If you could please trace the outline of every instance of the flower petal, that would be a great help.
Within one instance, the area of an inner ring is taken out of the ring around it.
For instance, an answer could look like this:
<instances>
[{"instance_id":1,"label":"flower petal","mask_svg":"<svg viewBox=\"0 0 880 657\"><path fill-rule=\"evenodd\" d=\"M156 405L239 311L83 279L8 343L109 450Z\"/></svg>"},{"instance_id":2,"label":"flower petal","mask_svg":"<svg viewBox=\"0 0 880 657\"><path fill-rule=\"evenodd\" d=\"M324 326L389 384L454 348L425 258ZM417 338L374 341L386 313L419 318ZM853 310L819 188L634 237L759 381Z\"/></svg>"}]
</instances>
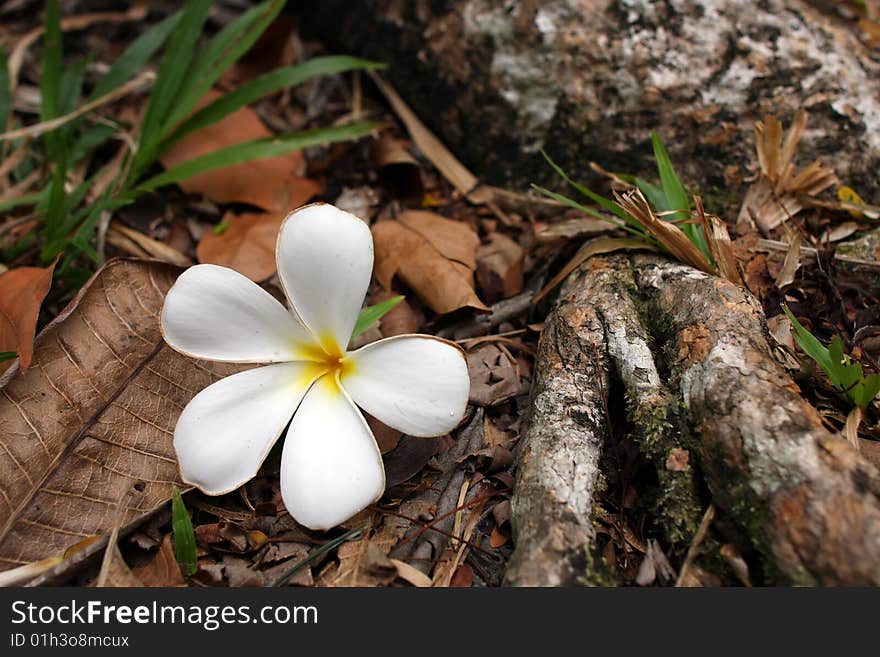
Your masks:
<instances>
[{"instance_id":1,"label":"flower petal","mask_svg":"<svg viewBox=\"0 0 880 657\"><path fill-rule=\"evenodd\" d=\"M342 376L342 385L356 404L385 424L413 436L432 436L444 434L452 429L461 421L467 405L470 383L464 352L456 345L438 338L420 335L403 335L377 341L347 355L347 359L354 363Z\"/></svg>"},{"instance_id":2,"label":"flower petal","mask_svg":"<svg viewBox=\"0 0 880 657\"><path fill-rule=\"evenodd\" d=\"M328 353L341 356L348 344L371 278L373 263L373 247L371 234L367 225L355 216L328 204L318 203L300 208L288 216L280 231L276 251L277 267L282 284L293 308L305 326L309 328Z\"/></svg>"},{"instance_id":3,"label":"flower petal","mask_svg":"<svg viewBox=\"0 0 880 657\"><path fill-rule=\"evenodd\" d=\"M167 343L176 350L190 356L210 360L241 363L258 362L262 363L283 362L306 358L308 353L301 346L312 340L294 315L262 288L234 270L214 265L204 264L189 268L179 277L166 296L161 319L162 330Z\"/></svg>"},{"instance_id":4,"label":"flower petal","mask_svg":"<svg viewBox=\"0 0 880 657\"><path fill-rule=\"evenodd\" d=\"M217 495L233 490L254 477L269 451L286 426L306 391L320 372L313 364L295 362L269 365L241 372L220 380L198 393L183 410L175 428L174 445L183 479L208 494Z\"/></svg>"},{"instance_id":5,"label":"flower petal","mask_svg":"<svg viewBox=\"0 0 880 657\"><path fill-rule=\"evenodd\" d=\"M385 485L384 467L376 442L362 415L330 374L318 380L309 391L295 414L286 435L281 464L281 491L286 508L300 524L313 529L329 529L348 519L382 496Z\"/></svg>"}]
</instances>

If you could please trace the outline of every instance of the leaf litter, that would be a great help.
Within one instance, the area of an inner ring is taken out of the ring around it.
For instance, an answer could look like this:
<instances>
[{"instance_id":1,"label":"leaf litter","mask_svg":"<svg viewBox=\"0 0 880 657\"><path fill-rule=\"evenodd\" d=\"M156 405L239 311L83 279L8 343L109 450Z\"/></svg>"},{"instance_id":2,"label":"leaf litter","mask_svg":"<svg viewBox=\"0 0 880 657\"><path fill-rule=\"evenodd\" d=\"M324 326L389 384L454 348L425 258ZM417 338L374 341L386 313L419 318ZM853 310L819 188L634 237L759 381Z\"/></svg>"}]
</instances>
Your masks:
<instances>
[{"instance_id":1,"label":"leaf litter","mask_svg":"<svg viewBox=\"0 0 880 657\"><path fill-rule=\"evenodd\" d=\"M355 111L383 117L391 126L373 139L216 169L119 210L107 228L107 255L138 255L167 263L112 260L71 300L48 297L41 324L51 320L34 343L31 369L25 357L45 293L33 273L26 304L15 303L15 340L0 348L23 356L1 380L0 426L12 441L13 462L0 468L0 487L21 513L1 516L0 569L39 563L42 583L97 583L102 556L108 565L104 585L298 586L497 586L511 551L510 504L516 446L527 408L543 304L530 302L590 255L633 246L613 226L565 206L483 186L425 126L381 75L371 74L389 107L368 96L353 108L346 77L313 80L307 99L297 87L233 113L211 128L195 131L164 155L163 164L173 166L223 146L292 129L316 116L324 123ZM169 438L177 415L195 391L238 367L198 364L168 351L157 332L161 294L182 266L195 261L229 265L278 294L273 268L275 235L285 212L312 199L344 202L370 223L376 245L375 279L368 298L373 305L403 294L404 300L363 334L366 340L419 331L455 336L467 350L473 406L463 425L447 437L416 439L371 422L384 453L388 487L383 498L340 531L316 534L297 526L284 511L278 488L278 453L269 456L258 478L235 492L213 499L191 491L182 497L193 518L196 569L187 580L176 556L168 503L178 479ZM731 247L706 255L683 240L664 212L635 195L619 198L667 240L665 246L703 269L742 279L784 330L783 302L810 327L826 345L838 334L849 356L874 373L880 350L870 336L880 326L879 295L846 268L836 246L844 234L861 234L869 224L873 206L848 193L832 201L821 197L835 183L833 171L818 163L797 170L793 163L807 117L802 113L784 139L778 120L767 117L757 129L759 177L745 201L732 241L721 218L699 208L694 220ZM613 512L601 517L598 530L607 563L623 583L669 585L680 557L645 532L649 522L639 505L638 464L628 464L612 485ZM295 28L278 22L245 60L229 71L202 104L302 55ZM804 370L799 380L832 426L842 430L847 414L819 372ZM149 470L142 499L114 520L104 507ZM872 404L858 433L865 454L879 453L876 409ZM706 564L689 563L685 581L701 586L722 581ZM748 560L729 545L719 551L741 581L749 581ZM0 223L4 236L27 224L27 214L13 212ZM74 446L55 467L46 458L71 439ZM65 489L65 484L89 480L88 502L82 490ZM0 279L29 265L26 255L11 265ZM689 467L686 453L671 458L670 469ZM789 342L787 366L803 360ZM760 238L781 244L781 251L761 247ZM114 527L119 533L118 545L106 546ZM56 529L39 509L52 509Z\"/></svg>"}]
</instances>

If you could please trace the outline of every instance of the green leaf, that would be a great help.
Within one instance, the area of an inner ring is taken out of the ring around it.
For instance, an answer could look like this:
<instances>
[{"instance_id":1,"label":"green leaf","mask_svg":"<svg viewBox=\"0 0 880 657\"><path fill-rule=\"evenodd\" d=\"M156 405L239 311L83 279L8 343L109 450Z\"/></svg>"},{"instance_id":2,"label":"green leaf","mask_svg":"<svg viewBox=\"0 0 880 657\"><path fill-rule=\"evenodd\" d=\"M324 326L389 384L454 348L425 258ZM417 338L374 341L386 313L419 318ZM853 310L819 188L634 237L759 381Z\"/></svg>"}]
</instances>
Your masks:
<instances>
[{"instance_id":1,"label":"green leaf","mask_svg":"<svg viewBox=\"0 0 880 657\"><path fill-rule=\"evenodd\" d=\"M645 233L640 224L614 202L594 192L585 186L578 183L569 177L563 169L553 161L545 151L541 150L542 155L550 165L564 180L581 194L586 196L606 210L610 212L622 220L627 224L638 230L640 235Z\"/></svg>"},{"instance_id":2,"label":"green leaf","mask_svg":"<svg viewBox=\"0 0 880 657\"><path fill-rule=\"evenodd\" d=\"M172 494L172 523L175 557L178 563L184 567L187 576L193 575L198 569L197 562L196 541L192 523L179 491L175 485Z\"/></svg>"},{"instance_id":3,"label":"green leaf","mask_svg":"<svg viewBox=\"0 0 880 657\"><path fill-rule=\"evenodd\" d=\"M674 169L671 160L659 135L656 131L652 131L652 142L654 154L661 181L661 185L666 201L666 206L658 209L663 211L674 210L684 211L673 215L679 220L688 218L690 208L689 197L677 174Z\"/></svg>"},{"instance_id":4,"label":"green leaf","mask_svg":"<svg viewBox=\"0 0 880 657\"><path fill-rule=\"evenodd\" d=\"M98 82L88 97L87 102L94 100L111 92L126 82L142 69L168 38L177 25L181 18L183 12L178 11L147 30L130 44L128 48L114 61L110 68Z\"/></svg>"},{"instance_id":5,"label":"green leaf","mask_svg":"<svg viewBox=\"0 0 880 657\"><path fill-rule=\"evenodd\" d=\"M678 211L673 214L664 217L667 221L678 222L685 221L690 218L690 199L673 166L671 160L659 135L656 131L652 131L652 145L663 192L666 202L666 206L658 209L662 211ZM710 263L714 265L714 259L705 236L700 226L695 224L682 224L681 229L700 250Z\"/></svg>"},{"instance_id":6,"label":"green leaf","mask_svg":"<svg viewBox=\"0 0 880 657\"><path fill-rule=\"evenodd\" d=\"M35 205L39 203L41 199L45 196L44 192L38 192L24 195L12 199L0 200L0 213L17 207L29 205Z\"/></svg>"},{"instance_id":7,"label":"green leaf","mask_svg":"<svg viewBox=\"0 0 880 657\"><path fill-rule=\"evenodd\" d=\"M211 0L189 0L184 8L159 65L156 78L141 128L139 150L132 168L132 175L136 175L140 170L152 162L151 145L155 146L161 137L160 133L173 106L180 98L181 87L210 9Z\"/></svg>"},{"instance_id":8,"label":"green leaf","mask_svg":"<svg viewBox=\"0 0 880 657\"><path fill-rule=\"evenodd\" d=\"M656 211L661 211L669 209L669 204L664 191L659 187L639 177L633 177L633 182L643 194L646 198L651 206Z\"/></svg>"},{"instance_id":9,"label":"green leaf","mask_svg":"<svg viewBox=\"0 0 880 657\"><path fill-rule=\"evenodd\" d=\"M56 118L60 115L62 64L62 45L60 25L60 13L58 0L47 0L44 27L44 42L40 86L41 97L40 118L43 122ZM42 136L48 158L56 167L66 169L64 146L62 142L62 135L57 131L52 131Z\"/></svg>"},{"instance_id":10,"label":"green leaf","mask_svg":"<svg viewBox=\"0 0 880 657\"><path fill-rule=\"evenodd\" d=\"M361 334L401 302L405 296L397 296L389 299L366 308L361 311L356 322L351 338L353 339Z\"/></svg>"},{"instance_id":11,"label":"green leaf","mask_svg":"<svg viewBox=\"0 0 880 657\"><path fill-rule=\"evenodd\" d=\"M793 337L806 354L819 364L822 368L830 377L833 367L828 349L798 321L788 307L783 305L782 308L785 313L791 322L794 329L794 333Z\"/></svg>"},{"instance_id":12,"label":"green leaf","mask_svg":"<svg viewBox=\"0 0 880 657\"><path fill-rule=\"evenodd\" d=\"M650 235L640 225L627 215L628 221L621 225L615 224L610 221L608 217L593 209L583 205L565 196L534 184L531 184L533 188L549 198L555 200L595 218L608 222L611 226L616 226L639 238L653 243ZM622 211L619 207L618 210Z\"/></svg>"},{"instance_id":13,"label":"green leaf","mask_svg":"<svg viewBox=\"0 0 880 657\"><path fill-rule=\"evenodd\" d=\"M177 128L163 143L160 149L161 153L188 134L219 121L233 112L269 94L284 88L296 85L314 77L341 73L353 70L367 70L381 68L382 64L348 56L328 56L313 59L300 65L280 68L260 76L225 95L198 111Z\"/></svg>"},{"instance_id":14,"label":"green leaf","mask_svg":"<svg viewBox=\"0 0 880 657\"><path fill-rule=\"evenodd\" d=\"M60 233L64 217L64 212L66 196L65 188L66 176L66 164L63 158L59 161L55 163L49 188L48 201L46 212L44 231L46 238L51 240L57 237Z\"/></svg>"},{"instance_id":15,"label":"green leaf","mask_svg":"<svg viewBox=\"0 0 880 657\"><path fill-rule=\"evenodd\" d=\"M43 122L59 117L61 79L62 71L62 45L60 25L60 12L58 0L47 0L44 27L44 43L40 86L41 98L40 117Z\"/></svg>"},{"instance_id":16,"label":"green leaf","mask_svg":"<svg viewBox=\"0 0 880 657\"><path fill-rule=\"evenodd\" d=\"M246 12L240 17L226 26L211 39L188 73L185 84L173 110L167 117L162 133L163 138L180 122L189 115L198 102L220 77L224 71L249 50L282 9L285 4L284 0L273 0L259 4Z\"/></svg>"},{"instance_id":17,"label":"green leaf","mask_svg":"<svg viewBox=\"0 0 880 657\"><path fill-rule=\"evenodd\" d=\"M64 71L61 78L59 93L59 115L64 115L74 111L79 103L81 97L83 84L85 77L87 63L86 59L81 58L73 61ZM65 129L69 131L71 125L75 124L75 120L64 125L59 130Z\"/></svg>"},{"instance_id":18,"label":"green leaf","mask_svg":"<svg viewBox=\"0 0 880 657\"><path fill-rule=\"evenodd\" d=\"M869 406L880 391L880 374L868 374L863 380L860 388L858 398L854 400L856 404L862 408Z\"/></svg>"},{"instance_id":19,"label":"green leaf","mask_svg":"<svg viewBox=\"0 0 880 657\"><path fill-rule=\"evenodd\" d=\"M76 164L90 153L109 139L118 130L117 126L106 123L97 123L86 128L81 132L71 146L70 151L70 158L71 164Z\"/></svg>"},{"instance_id":20,"label":"green leaf","mask_svg":"<svg viewBox=\"0 0 880 657\"><path fill-rule=\"evenodd\" d=\"M274 157L304 148L360 138L370 133L381 125L376 123L355 123L348 125L317 129L264 138L233 145L192 159L153 177L140 184L122 198L131 198L165 185L178 183L202 172L255 160Z\"/></svg>"},{"instance_id":21,"label":"green leaf","mask_svg":"<svg viewBox=\"0 0 880 657\"><path fill-rule=\"evenodd\" d=\"M10 79L8 67L8 59L6 53L0 47L0 132L5 132L7 125L11 103Z\"/></svg>"},{"instance_id":22,"label":"green leaf","mask_svg":"<svg viewBox=\"0 0 880 657\"><path fill-rule=\"evenodd\" d=\"M0 351L0 362L4 362L13 359L17 357L17 353L13 351Z\"/></svg>"}]
</instances>

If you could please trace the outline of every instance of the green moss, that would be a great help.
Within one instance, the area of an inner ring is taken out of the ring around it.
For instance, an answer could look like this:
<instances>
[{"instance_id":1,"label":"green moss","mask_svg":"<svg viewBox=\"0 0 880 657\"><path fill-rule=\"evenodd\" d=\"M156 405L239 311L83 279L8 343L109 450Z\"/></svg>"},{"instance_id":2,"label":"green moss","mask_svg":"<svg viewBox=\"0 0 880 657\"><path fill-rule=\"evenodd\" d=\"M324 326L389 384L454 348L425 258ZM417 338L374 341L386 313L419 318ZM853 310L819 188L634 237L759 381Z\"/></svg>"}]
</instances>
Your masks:
<instances>
[{"instance_id":1,"label":"green moss","mask_svg":"<svg viewBox=\"0 0 880 657\"><path fill-rule=\"evenodd\" d=\"M619 580L611 571L606 564L598 545L594 544L584 546L582 551L583 565L582 571L583 575L578 578L578 584L589 587L615 587L619 585Z\"/></svg>"}]
</instances>

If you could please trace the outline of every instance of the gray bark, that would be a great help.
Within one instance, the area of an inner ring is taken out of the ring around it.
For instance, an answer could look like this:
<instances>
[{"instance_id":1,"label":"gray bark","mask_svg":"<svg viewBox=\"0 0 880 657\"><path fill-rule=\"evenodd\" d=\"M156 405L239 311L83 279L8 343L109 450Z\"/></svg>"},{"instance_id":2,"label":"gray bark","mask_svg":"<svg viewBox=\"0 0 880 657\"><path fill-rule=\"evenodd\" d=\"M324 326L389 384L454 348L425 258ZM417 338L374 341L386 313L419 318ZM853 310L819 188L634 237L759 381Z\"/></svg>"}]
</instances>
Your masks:
<instances>
[{"instance_id":1,"label":"gray bark","mask_svg":"<svg viewBox=\"0 0 880 657\"><path fill-rule=\"evenodd\" d=\"M444 2L375 0L352 4L341 0L311 0L296 8L306 28L336 51L365 55L389 63L389 76L407 102L473 171L490 183L525 188L529 182L558 182L537 152L542 146L575 177L588 178L587 162L596 161L608 169L653 175L649 133L659 129L685 181L699 188L710 205L734 210L745 184L742 179L756 170L752 124L769 112L788 122L799 107L807 108L812 118L800 153L805 163L819 157L868 199L878 191L877 169L880 164L880 104L875 85L880 76L880 58L860 41L857 30L834 14L833 4L800 0L707 0L699 3L692 0L448 0Z\"/></svg>"},{"instance_id":2,"label":"gray bark","mask_svg":"<svg viewBox=\"0 0 880 657\"><path fill-rule=\"evenodd\" d=\"M606 371L619 378L627 392L630 414L643 413L642 420L631 423L634 439L656 466L670 503L655 510L673 546L697 526L701 508L694 489L694 476L703 477L713 502L755 548L766 582L833 585L880 584L880 473L840 436L829 432L782 366L772 356L762 311L753 297L731 283L659 257L636 255L592 258L571 276L546 324L540 344L530 425L524 437L513 506L516 549L506 577L510 584L566 584L591 575L595 564L570 559L591 546L594 537L590 523L603 435L613 401L602 402L609 388ZM683 469L667 463L663 455L690 448L690 465Z\"/></svg>"}]
</instances>

